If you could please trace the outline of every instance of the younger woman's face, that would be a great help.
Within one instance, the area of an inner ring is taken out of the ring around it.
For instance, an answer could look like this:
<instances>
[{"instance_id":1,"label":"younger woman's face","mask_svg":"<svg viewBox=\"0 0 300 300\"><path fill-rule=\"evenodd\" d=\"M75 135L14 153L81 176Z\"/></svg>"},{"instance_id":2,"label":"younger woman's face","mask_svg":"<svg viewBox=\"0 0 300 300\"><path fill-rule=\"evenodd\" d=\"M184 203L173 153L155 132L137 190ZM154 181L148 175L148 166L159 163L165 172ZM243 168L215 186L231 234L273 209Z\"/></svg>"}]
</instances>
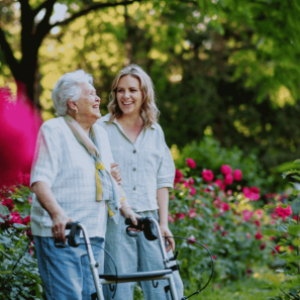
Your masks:
<instances>
[{"instance_id":1,"label":"younger woman's face","mask_svg":"<svg viewBox=\"0 0 300 300\"><path fill-rule=\"evenodd\" d=\"M139 115L142 106L143 100L143 94L140 88L140 83L138 79L129 75L126 75L120 79L117 88L117 101L120 108L123 114L128 116L133 115L131 116Z\"/></svg>"}]
</instances>

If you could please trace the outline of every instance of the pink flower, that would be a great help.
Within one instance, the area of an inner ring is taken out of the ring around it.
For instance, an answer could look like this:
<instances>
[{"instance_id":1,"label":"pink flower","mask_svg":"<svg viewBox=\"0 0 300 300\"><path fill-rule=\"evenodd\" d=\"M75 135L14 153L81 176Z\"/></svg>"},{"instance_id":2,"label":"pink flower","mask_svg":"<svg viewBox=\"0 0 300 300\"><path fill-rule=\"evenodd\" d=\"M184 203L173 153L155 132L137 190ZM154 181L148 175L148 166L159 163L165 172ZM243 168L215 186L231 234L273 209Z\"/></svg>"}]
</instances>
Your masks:
<instances>
[{"instance_id":1,"label":"pink flower","mask_svg":"<svg viewBox=\"0 0 300 300\"><path fill-rule=\"evenodd\" d=\"M283 217L281 218L287 217L291 215L292 215L292 210L289 204L287 208L283 208L279 205L280 206L276 207L275 212L277 213L278 217Z\"/></svg>"},{"instance_id":2,"label":"pink flower","mask_svg":"<svg viewBox=\"0 0 300 300\"><path fill-rule=\"evenodd\" d=\"M190 186L190 195L195 195L196 193L196 191L194 187Z\"/></svg>"},{"instance_id":3,"label":"pink flower","mask_svg":"<svg viewBox=\"0 0 300 300\"><path fill-rule=\"evenodd\" d=\"M189 181L189 185L193 185L194 183L194 179L193 178L189 178L189 179L188 183Z\"/></svg>"},{"instance_id":4,"label":"pink flower","mask_svg":"<svg viewBox=\"0 0 300 300\"><path fill-rule=\"evenodd\" d=\"M211 170L203 170L202 173L203 180L207 181L208 182L213 180L214 176Z\"/></svg>"},{"instance_id":5,"label":"pink flower","mask_svg":"<svg viewBox=\"0 0 300 300\"><path fill-rule=\"evenodd\" d=\"M222 180L218 179L214 182L217 186L219 186L224 192L225 190L225 186L226 188L225 184L223 184Z\"/></svg>"},{"instance_id":6,"label":"pink flower","mask_svg":"<svg viewBox=\"0 0 300 300\"><path fill-rule=\"evenodd\" d=\"M223 211L227 211L230 210L230 207L228 203L224 202L222 204L222 209Z\"/></svg>"},{"instance_id":7,"label":"pink flower","mask_svg":"<svg viewBox=\"0 0 300 300\"><path fill-rule=\"evenodd\" d=\"M212 257L215 261L217 259L216 255L213 255Z\"/></svg>"},{"instance_id":8,"label":"pink flower","mask_svg":"<svg viewBox=\"0 0 300 300\"><path fill-rule=\"evenodd\" d=\"M15 212L11 213L11 219L9 221L10 224L18 223L20 224L22 223L21 218L19 212Z\"/></svg>"},{"instance_id":9,"label":"pink flower","mask_svg":"<svg viewBox=\"0 0 300 300\"><path fill-rule=\"evenodd\" d=\"M224 184L229 185L231 185L233 182L233 176L230 174L226 174L224 180Z\"/></svg>"},{"instance_id":10,"label":"pink flower","mask_svg":"<svg viewBox=\"0 0 300 300\"><path fill-rule=\"evenodd\" d=\"M260 221L259 220L255 220L254 222L257 227L260 227Z\"/></svg>"},{"instance_id":11,"label":"pink flower","mask_svg":"<svg viewBox=\"0 0 300 300\"><path fill-rule=\"evenodd\" d=\"M196 242L196 238L192 235L192 236L188 238L188 243L190 244L194 244Z\"/></svg>"},{"instance_id":12,"label":"pink flower","mask_svg":"<svg viewBox=\"0 0 300 300\"><path fill-rule=\"evenodd\" d=\"M249 200L257 201L260 197L260 192L258 188L257 187L253 187L249 188L245 187L244 186L243 191L245 197L251 199Z\"/></svg>"},{"instance_id":13,"label":"pink flower","mask_svg":"<svg viewBox=\"0 0 300 300\"><path fill-rule=\"evenodd\" d=\"M187 181L183 181L183 183L186 189L189 185Z\"/></svg>"},{"instance_id":14,"label":"pink flower","mask_svg":"<svg viewBox=\"0 0 300 300\"><path fill-rule=\"evenodd\" d=\"M175 199L175 195L171 195L171 199L174 200Z\"/></svg>"},{"instance_id":15,"label":"pink flower","mask_svg":"<svg viewBox=\"0 0 300 300\"><path fill-rule=\"evenodd\" d=\"M184 219L185 215L182 213L176 213L175 215L175 219Z\"/></svg>"},{"instance_id":16,"label":"pink flower","mask_svg":"<svg viewBox=\"0 0 300 300\"><path fill-rule=\"evenodd\" d=\"M190 158L187 158L186 161L187 166L193 169L196 167L196 164L194 160Z\"/></svg>"},{"instance_id":17,"label":"pink flower","mask_svg":"<svg viewBox=\"0 0 300 300\"><path fill-rule=\"evenodd\" d=\"M22 224L26 225L27 227L28 223L30 223L31 219L30 220L30 216L25 217L22 221Z\"/></svg>"},{"instance_id":18,"label":"pink flower","mask_svg":"<svg viewBox=\"0 0 300 300\"><path fill-rule=\"evenodd\" d=\"M221 170L221 172L225 175L233 173L232 172L232 170L230 166L228 165L222 165Z\"/></svg>"},{"instance_id":19,"label":"pink flower","mask_svg":"<svg viewBox=\"0 0 300 300\"><path fill-rule=\"evenodd\" d=\"M174 219L170 216L172 215L168 214L168 221L172 223L174 222Z\"/></svg>"},{"instance_id":20,"label":"pink flower","mask_svg":"<svg viewBox=\"0 0 300 300\"><path fill-rule=\"evenodd\" d=\"M228 190L227 193L230 197L232 194L232 190Z\"/></svg>"},{"instance_id":21,"label":"pink flower","mask_svg":"<svg viewBox=\"0 0 300 300\"><path fill-rule=\"evenodd\" d=\"M249 239L251 238L251 236L249 232L246 233L246 238Z\"/></svg>"},{"instance_id":22,"label":"pink flower","mask_svg":"<svg viewBox=\"0 0 300 300\"><path fill-rule=\"evenodd\" d=\"M176 168L175 175L174 183L179 183L183 178L184 177L182 173L177 169Z\"/></svg>"},{"instance_id":23,"label":"pink flower","mask_svg":"<svg viewBox=\"0 0 300 300\"><path fill-rule=\"evenodd\" d=\"M228 231L224 231L223 233L222 231L222 236L226 236L228 233Z\"/></svg>"},{"instance_id":24,"label":"pink flower","mask_svg":"<svg viewBox=\"0 0 300 300\"><path fill-rule=\"evenodd\" d=\"M260 250L264 250L266 246L266 242L263 242L260 246Z\"/></svg>"},{"instance_id":25,"label":"pink flower","mask_svg":"<svg viewBox=\"0 0 300 300\"><path fill-rule=\"evenodd\" d=\"M272 236L271 238L270 236L270 241L272 241L276 238Z\"/></svg>"},{"instance_id":26,"label":"pink flower","mask_svg":"<svg viewBox=\"0 0 300 300\"><path fill-rule=\"evenodd\" d=\"M234 180L239 181L242 179L242 171L238 169L236 170L235 170L233 174Z\"/></svg>"},{"instance_id":27,"label":"pink flower","mask_svg":"<svg viewBox=\"0 0 300 300\"><path fill-rule=\"evenodd\" d=\"M197 217L197 212L196 214L195 209L190 209L188 213L189 217L192 218Z\"/></svg>"},{"instance_id":28,"label":"pink flower","mask_svg":"<svg viewBox=\"0 0 300 300\"><path fill-rule=\"evenodd\" d=\"M295 250L294 249L294 247L290 245L289 244L288 249L291 251Z\"/></svg>"},{"instance_id":29,"label":"pink flower","mask_svg":"<svg viewBox=\"0 0 300 300\"><path fill-rule=\"evenodd\" d=\"M258 231L255 236L256 239L261 240L263 238L262 234Z\"/></svg>"},{"instance_id":30,"label":"pink flower","mask_svg":"<svg viewBox=\"0 0 300 300\"><path fill-rule=\"evenodd\" d=\"M277 219L277 215L276 212L272 212L274 213L271 213L271 217L274 221L275 220Z\"/></svg>"},{"instance_id":31,"label":"pink flower","mask_svg":"<svg viewBox=\"0 0 300 300\"><path fill-rule=\"evenodd\" d=\"M261 209L257 209L255 212L256 215L258 219L262 219L263 215L263 210Z\"/></svg>"},{"instance_id":32,"label":"pink flower","mask_svg":"<svg viewBox=\"0 0 300 300\"><path fill-rule=\"evenodd\" d=\"M243 210L242 213L244 220L247 221L251 218L252 218L253 214L253 212L247 210Z\"/></svg>"},{"instance_id":33,"label":"pink flower","mask_svg":"<svg viewBox=\"0 0 300 300\"><path fill-rule=\"evenodd\" d=\"M14 207L13 200L11 199L6 199L2 197L2 201L3 200L1 204L0 205L3 205L7 207L10 211L10 212L12 211Z\"/></svg>"}]
</instances>

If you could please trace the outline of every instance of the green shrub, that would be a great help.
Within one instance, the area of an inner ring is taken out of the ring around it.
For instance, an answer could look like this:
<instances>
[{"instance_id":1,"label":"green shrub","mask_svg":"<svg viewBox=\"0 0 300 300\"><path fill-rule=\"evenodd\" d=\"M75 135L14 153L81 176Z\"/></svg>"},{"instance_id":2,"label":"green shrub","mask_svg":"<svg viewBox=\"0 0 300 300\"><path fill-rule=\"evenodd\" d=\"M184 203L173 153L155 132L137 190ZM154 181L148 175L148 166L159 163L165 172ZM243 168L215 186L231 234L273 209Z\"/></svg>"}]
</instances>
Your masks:
<instances>
[{"instance_id":1,"label":"green shrub","mask_svg":"<svg viewBox=\"0 0 300 300\"><path fill-rule=\"evenodd\" d=\"M30 191L28 187L20 186L1 191L0 208L0 222L1 226L0 231L0 299L11 299L24 300L43 299L42 296L43 291L39 274L30 227L30 206L29 197Z\"/></svg>"}]
</instances>

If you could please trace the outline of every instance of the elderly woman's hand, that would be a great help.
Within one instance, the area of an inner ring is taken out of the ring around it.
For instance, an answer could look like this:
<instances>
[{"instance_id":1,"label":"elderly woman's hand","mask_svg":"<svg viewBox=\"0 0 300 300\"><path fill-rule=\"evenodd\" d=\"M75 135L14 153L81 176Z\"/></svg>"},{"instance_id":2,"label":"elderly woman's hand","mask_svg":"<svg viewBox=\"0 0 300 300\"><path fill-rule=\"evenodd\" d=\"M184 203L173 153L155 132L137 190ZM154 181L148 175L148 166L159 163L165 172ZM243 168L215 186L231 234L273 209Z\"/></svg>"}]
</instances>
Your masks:
<instances>
[{"instance_id":1,"label":"elderly woman's hand","mask_svg":"<svg viewBox=\"0 0 300 300\"><path fill-rule=\"evenodd\" d=\"M121 186L122 177L121 179L121 174L119 168L116 167L120 164L116 163L111 163L111 174L114 179L115 179L119 186L120 184Z\"/></svg>"},{"instance_id":2,"label":"elderly woman's hand","mask_svg":"<svg viewBox=\"0 0 300 300\"><path fill-rule=\"evenodd\" d=\"M51 227L53 237L56 239L61 240L64 244L66 241L65 233L66 225L67 223L72 222L72 219L68 217L64 214L62 213L58 213L52 217L53 224L52 225L52 229Z\"/></svg>"},{"instance_id":3,"label":"elderly woman's hand","mask_svg":"<svg viewBox=\"0 0 300 300\"><path fill-rule=\"evenodd\" d=\"M166 236L169 238L165 238L168 243L168 245L166 249L166 252L168 252L172 249L173 252L175 249L175 243L174 238L172 238L173 235L168 227L169 226L160 225L160 229L161 229L162 236Z\"/></svg>"}]
</instances>

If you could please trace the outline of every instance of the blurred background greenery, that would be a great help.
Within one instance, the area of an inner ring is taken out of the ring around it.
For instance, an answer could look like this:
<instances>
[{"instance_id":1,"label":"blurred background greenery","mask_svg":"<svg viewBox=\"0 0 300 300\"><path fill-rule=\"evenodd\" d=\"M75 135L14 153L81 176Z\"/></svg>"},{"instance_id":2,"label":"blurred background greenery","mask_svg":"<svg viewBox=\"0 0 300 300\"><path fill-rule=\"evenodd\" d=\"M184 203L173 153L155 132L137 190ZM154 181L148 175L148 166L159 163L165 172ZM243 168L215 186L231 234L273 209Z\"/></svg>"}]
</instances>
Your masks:
<instances>
[{"instance_id":1,"label":"blurred background greenery","mask_svg":"<svg viewBox=\"0 0 300 300\"><path fill-rule=\"evenodd\" d=\"M55 117L51 97L51 91L59 77L66 72L81 68L94 76L96 89L102 99L101 108L102 114L106 113L111 81L118 71L130 63L140 64L150 75L155 86L158 105L161 112L160 122L165 132L166 139L169 146L176 145L179 150L194 141L197 145L205 137L212 137L227 149L236 148L245 159L255 159L260 166L277 177L281 172L290 167L289 163L295 159L300 150L299 89L298 80L300 73L299 59L300 47L300 3L296 0L254 0L128 1L71 1L38 0L22 1L0 0L0 86L7 85L15 92L18 84L19 90L25 87L28 95L40 109L44 120Z\"/></svg>"}]
</instances>

